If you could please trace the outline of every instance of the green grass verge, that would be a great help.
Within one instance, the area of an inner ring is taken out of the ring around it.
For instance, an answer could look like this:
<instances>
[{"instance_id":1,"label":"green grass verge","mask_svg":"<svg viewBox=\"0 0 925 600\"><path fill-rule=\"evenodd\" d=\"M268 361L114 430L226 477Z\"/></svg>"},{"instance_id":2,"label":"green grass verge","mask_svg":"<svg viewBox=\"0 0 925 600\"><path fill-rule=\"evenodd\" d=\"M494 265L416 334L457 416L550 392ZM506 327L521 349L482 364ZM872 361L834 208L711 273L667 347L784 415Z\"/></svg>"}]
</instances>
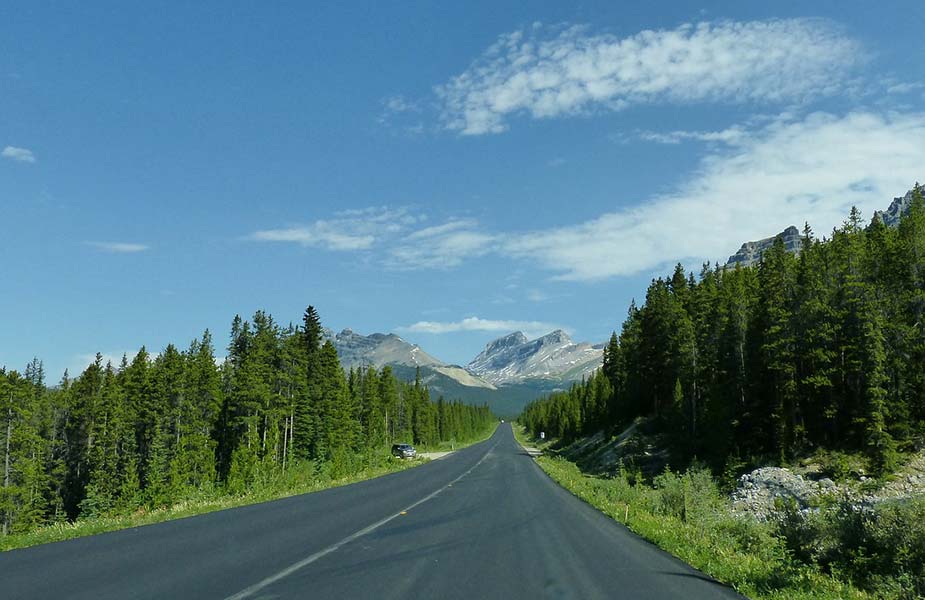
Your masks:
<instances>
[{"instance_id":1,"label":"green grass verge","mask_svg":"<svg viewBox=\"0 0 925 600\"><path fill-rule=\"evenodd\" d=\"M561 457L541 456L536 462L551 478L578 497L624 525L637 534L696 568L755 600L832 600L865 599L875 597L818 570L792 559L782 539L774 535L770 526L731 515L713 481L695 473L682 475L666 474L656 479L657 488L642 483L632 484L624 477L606 479L585 474L573 463ZM516 424L514 433L522 444L534 445Z\"/></svg>"},{"instance_id":2,"label":"green grass verge","mask_svg":"<svg viewBox=\"0 0 925 600\"><path fill-rule=\"evenodd\" d=\"M415 448L419 453L442 452L452 452L483 441L487 440L493 435L500 423L495 422L478 434L468 439L443 441L436 444L424 445L416 445Z\"/></svg>"},{"instance_id":3,"label":"green grass verge","mask_svg":"<svg viewBox=\"0 0 925 600\"><path fill-rule=\"evenodd\" d=\"M303 470L294 469L284 478L285 485L265 486L237 495L202 492L172 506L154 509L140 508L128 514L105 516L47 525L26 533L11 534L0 538L0 551L4 551L163 522L241 506L254 504L346 485L400 471L429 462L425 459L411 461L387 460L377 465L341 477L329 478L315 472L307 473Z\"/></svg>"},{"instance_id":4,"label":"green grass verge","mask_svg":"<svg viewBox=\"0 0 925 600\"><path fill-rule=\"evenodd\" d=\"M5 551L179 519L231 508L254 504L342 486L408 469L429 462L426 458L409 461L389 459L384 455L379 458L378 463L343 475L332 474L330 468L317 469L308 464L290 470L286 474L238 495L226 494L219 490L199 492L181 502L168 507L153 509L140 508L130 513L84 519L47 525L26 533L18 533L0 537L0 551ZM422 452L431 452L457 450L488 439L496 429L497 423L475 438L459 442L445 442L435 446L417 448Z\"/></svg>"}]
</instances>

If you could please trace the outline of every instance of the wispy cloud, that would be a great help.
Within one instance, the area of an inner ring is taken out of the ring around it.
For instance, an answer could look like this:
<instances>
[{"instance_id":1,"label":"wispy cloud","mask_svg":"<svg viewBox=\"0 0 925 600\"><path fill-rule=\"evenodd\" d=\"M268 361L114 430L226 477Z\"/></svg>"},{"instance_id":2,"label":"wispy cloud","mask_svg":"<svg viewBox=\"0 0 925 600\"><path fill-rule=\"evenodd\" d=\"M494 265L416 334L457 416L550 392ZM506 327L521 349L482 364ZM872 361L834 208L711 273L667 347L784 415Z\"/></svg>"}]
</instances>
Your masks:
<instances>
[{"instance_id":1,"label":"wispy cloud","mask_svg":"<svg viewBox=\"0 0 925 600\"><path fill-rule=\"evenodd\" d=\"M734 126L720 131L697 131L677 130L669 132L643 131L638 132L638 138L644 141L666 144L678 144L687 140L706 142L714 142L730 144L734 144L744 139L748 133L746 129L740 126Z\"/></svg>"},{"instance_id":2,"label":"wispy cloud","mask_svg":"<svg viewBox=\"0 0 925 600\"><path fill-rule=\"evenodd\" d=\"M247 239L260 242L286 242L295 243L308 247L316 247L334 251L353 251L370 249L380 240L405 231L421 219L403 208L393 209L385 207L373 207L362 209L354 209L340 212L331 219L318 220L309 224L274 229L260 230L249 235Z\"/></svg>"},{"instance_id":3,"label":"wispy cloud","mask_svg":"<svg viewBox=\"0 0 925 600\"><path fill-rule=\"evenodd\" d=\"M425 109L422 101L412 99L402 95L387 96L381 100L382 109L377 119L378 123L383 126L410 135L419 135L425 132L425 128L421 113Z\"/></svg>"},{"instance_id":4,"label":"wispy cloud","mask_svg":"<svg viewBox=\"0 0 925 600\"><path fill-rule=\"evenodd\" d=\"M901 82L893 80L888 80L883 83L886 85L886 93L897 95L913 93L925 90L925 83L921 82Z\"/></svg>"},{"instance_id":5,"label":"wispy cloud","mask_svg":"<svg viewBox=\"0 0 925 600\"><path fill-rule=\"evenodd\" d=\"M458 321L447 322L433 321L420 321L408 326L398 328L399 331L417 333L441 334L471 331L506 333L516 331L522 331L528 338L536 337L557 329L569 330L555 324L541 321L503 320L483 319L475 316L471 316Z\"/></svg>"},{"instance_id":6,"label":"wispy cloud","mask_svg":"<svg viewBox=\"0 0 925 600\"><path fill-rule=\"evenodd\" d=\"M15 161L20 162L35 163L36 159L34 153L29 149L12 146L5 146L0 153L0 157L6 158Z\"/></svg>"},{"instance_id":7,"label":"wispy cloud","mask_svg":"<svg viewBox=\"0 0 925 600\"><path fill-rule=\"evenodd\" d=\"M101 251L112 253L134 253L143 252L149 250L150 246L146 244L137 243L115 242L89 241L84 243Z\"/></svg>"},{"instance_id":8,"label":"wispy cloud","mask_svg":"<svg viewBox=\"0 0 925 600\"><path fill-rule=\"evenodd\" d=\"M889 200L923 179L922 158L925 154L925 112L912 114L857 112L839 116L819 112L800 119L787 115L755 130L738 134L733 145L721 145L703 159L699 168L669 193L641 199L627 209L606 214L583 223L506 237L501 252L539 264L558 273L559 279L591 281L650 270L677 261L723 260L745 240L762 238L807 221L822 235L841 223L853 204L867 215L888 205Z\"/></svg>"},{"instance_id":9,"label":"wispy cloud","mask_svg":"<svg viewBox=\"0 0 925 600\"><path fill-rule=\"evenodd\" d=\"M421 269L444 269L459 265L466 259L485 255L494 249L495 236L481 231L478 221L471 219L451 219L435 225L424 226L427 217L404 208L378 208L344 211L331 219L319 220L307 225L257 231L249 235L246 239L261 242L287 242L334 251L375 251L375 258L387 267L398 270Z\"/></svg>"},{"instance_id":10,"label":"wispy cloud","mask_svg":"<svg viewBox=\"0 0 925 600\"><path fill-rule=\"evenodd\" d=\"M382 101L383 106L385 110L391 113L416 112L420 112L420 107L419 103L408 98L402 95L395 95L384 98Z\"/></svg>"},{"instance_id":11,"label":"wispy cloud","mask_svg":"<svg viewBox=\"0 0 925 600\"><path fill-rule=\"evenodd\" d=\"M413 232L389 251L389 266L404 269L435 268L441 269L457 266L467 259L483 256L493 251L496 240L494 235L480 231L478 222L473 219L460 219L449 221L440 225L425 228Z\"/></svg>"},{"instance_id":12,"label":"wispy cloud","mask_svg":"<svg viewBox=\"0 0 925 600\"><path fill-rule=\"evenodd\" d=\"M468 135L504 132L509 116L523 114L539 119L599 110L618 110L641 103L687 103L703 101L744 102L799 102L814 96L828 95L843 89L845 77L862 58L861 46L833 24L819 19L791 19L763 21L685 24L673 30L643 31L624 39L608 33L594 33L587 27L558 28L535 24L529 28L500 36L467 70L435 89L441 102L444 127Z\"/></svg>"}]
</instances>

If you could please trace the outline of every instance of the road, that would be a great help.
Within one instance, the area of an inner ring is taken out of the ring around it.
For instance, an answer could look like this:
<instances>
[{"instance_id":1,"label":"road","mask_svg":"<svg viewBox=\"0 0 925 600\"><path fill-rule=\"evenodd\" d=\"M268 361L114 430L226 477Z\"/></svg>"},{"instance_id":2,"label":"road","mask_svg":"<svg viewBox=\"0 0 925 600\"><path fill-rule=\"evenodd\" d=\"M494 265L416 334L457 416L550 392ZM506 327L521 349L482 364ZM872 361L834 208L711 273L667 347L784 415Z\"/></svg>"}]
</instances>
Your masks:
<instances>
[{"instance_id":1,"label":"road","mask_svg":"<svg viewBox=\"0 0 925 600\"><path fill-rule=\"evenodd\" d=\"M0 554L0 597L9 600L22 598L163 599L325 598L382 600L412 598L466 599L571 598L687 599L742 598L643 540L551 481L515 441L509 424L502 424L490 439L420 467L344 487L174 521L14 551Z\"/></svg>"}]
</instances>

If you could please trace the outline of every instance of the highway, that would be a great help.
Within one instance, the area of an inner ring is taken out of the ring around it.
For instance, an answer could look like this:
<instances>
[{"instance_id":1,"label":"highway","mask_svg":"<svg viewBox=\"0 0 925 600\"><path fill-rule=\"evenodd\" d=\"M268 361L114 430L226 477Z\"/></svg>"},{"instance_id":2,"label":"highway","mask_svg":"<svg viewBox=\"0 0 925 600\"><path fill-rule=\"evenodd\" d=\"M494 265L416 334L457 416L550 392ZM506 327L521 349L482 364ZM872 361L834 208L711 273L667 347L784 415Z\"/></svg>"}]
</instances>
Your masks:
<instances>
[{"instance_id":1,"label":"highway","mask_svg":"<svg viewBox=\"0 0 925 600\"><path fill-rule=\"evenodd\" d=\"M419 467L339 488L159 524L0 553L0 596L6 600L39 598L136 599L235 599L305 598L370 599L616 599L685 599L742 598L737 594L638 537L551 481L515 441L509 424L502 424L490 439Z\"/></svg>"}]
</instances>

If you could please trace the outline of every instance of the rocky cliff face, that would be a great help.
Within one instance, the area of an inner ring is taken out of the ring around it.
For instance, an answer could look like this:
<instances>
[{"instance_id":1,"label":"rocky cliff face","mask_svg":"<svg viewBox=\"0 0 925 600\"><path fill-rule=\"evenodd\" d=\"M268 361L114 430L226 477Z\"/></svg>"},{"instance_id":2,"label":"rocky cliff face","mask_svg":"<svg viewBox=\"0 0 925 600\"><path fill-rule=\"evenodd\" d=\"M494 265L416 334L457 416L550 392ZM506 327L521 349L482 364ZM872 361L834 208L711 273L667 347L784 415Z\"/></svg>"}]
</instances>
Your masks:
<instances>
[{"instance_id":1,"label":"rocky cliff face","mask_svg":"<svg viewBox=\"0 0 925 600\"><path fill-rule=\"evenodd\" d=\"M730 256L726 264L732 266L739 264L743 266L751 266L758 263L763 252L772 246L776 238L781 237L787 250L795 254L799 253L801 246L801 232L794 226L790 226L778 235L756 241L746 242L741 247L734 255ZM874 218L880 218L887 226L894 227L898 226L902 216L908 211L912 201L914 192L917 188L925 195L925 188L917 182L914 187L903 196L895 198L886 211L875 211Z\"/></svg>"},{"instance_id":2,"label":"rocky cliff face","mask_svg":"<svg viewBox=\"0 0 925 600\"><path fill-rule=\"evenodd\" d=\"M885 225L892 227L897 227L903 215L907 213L912 203L914 191L918 189L921 193L925 194L925 189L917 181L915 186L902 197L898 197L894 199L886 211L876 211L874 216L880 218Z\"/></svg>"},{"instance_id":3,"label":"rocky cliff face","mask_svg":"<svg viewBox=\"0 0 925 600\"><path fill-rule=\"evenodd\" d=\"M603 346L573 342L564 331L557 330L531 341L521 332L512 333L489 343L486 347L467 367L469 371L496 385L535 380L572 381L588 375L601 366Z\"/></svg>"},{"instance_id":4,"label":"rocky cliff face","mask_svg":"<svg viewBox=\"0 0 925 600\"><path fill-rule=\"evenodd\" d=\"M756 241L746 242L741 247L734 255L730 256L726 264L731 267L737 264L744 266L751 266L757 263L760 259L762 253L771 247L777 238L782 238L786 249L790 252L795 253L799 252L801 245L801 234L795 226L791 226L775 236Z\"/></svg>"},{"instance_id":5,"label":"rocky cliff face","mask_svg":"<svg viewBox=\"0 0 925 600\"><path fill-rule=\"evenodd\" d=\"M359 335L348 328L335 335L331 330L325 330L325 338L331 340L337 350L342 366L346 369L368 365L379 367L386 365L399 365L415 367L422 366L446 366L442 362L426 353L418 346L407 342L395 334L374 333L368 336Z\"/></svg>"}]
</instances>

